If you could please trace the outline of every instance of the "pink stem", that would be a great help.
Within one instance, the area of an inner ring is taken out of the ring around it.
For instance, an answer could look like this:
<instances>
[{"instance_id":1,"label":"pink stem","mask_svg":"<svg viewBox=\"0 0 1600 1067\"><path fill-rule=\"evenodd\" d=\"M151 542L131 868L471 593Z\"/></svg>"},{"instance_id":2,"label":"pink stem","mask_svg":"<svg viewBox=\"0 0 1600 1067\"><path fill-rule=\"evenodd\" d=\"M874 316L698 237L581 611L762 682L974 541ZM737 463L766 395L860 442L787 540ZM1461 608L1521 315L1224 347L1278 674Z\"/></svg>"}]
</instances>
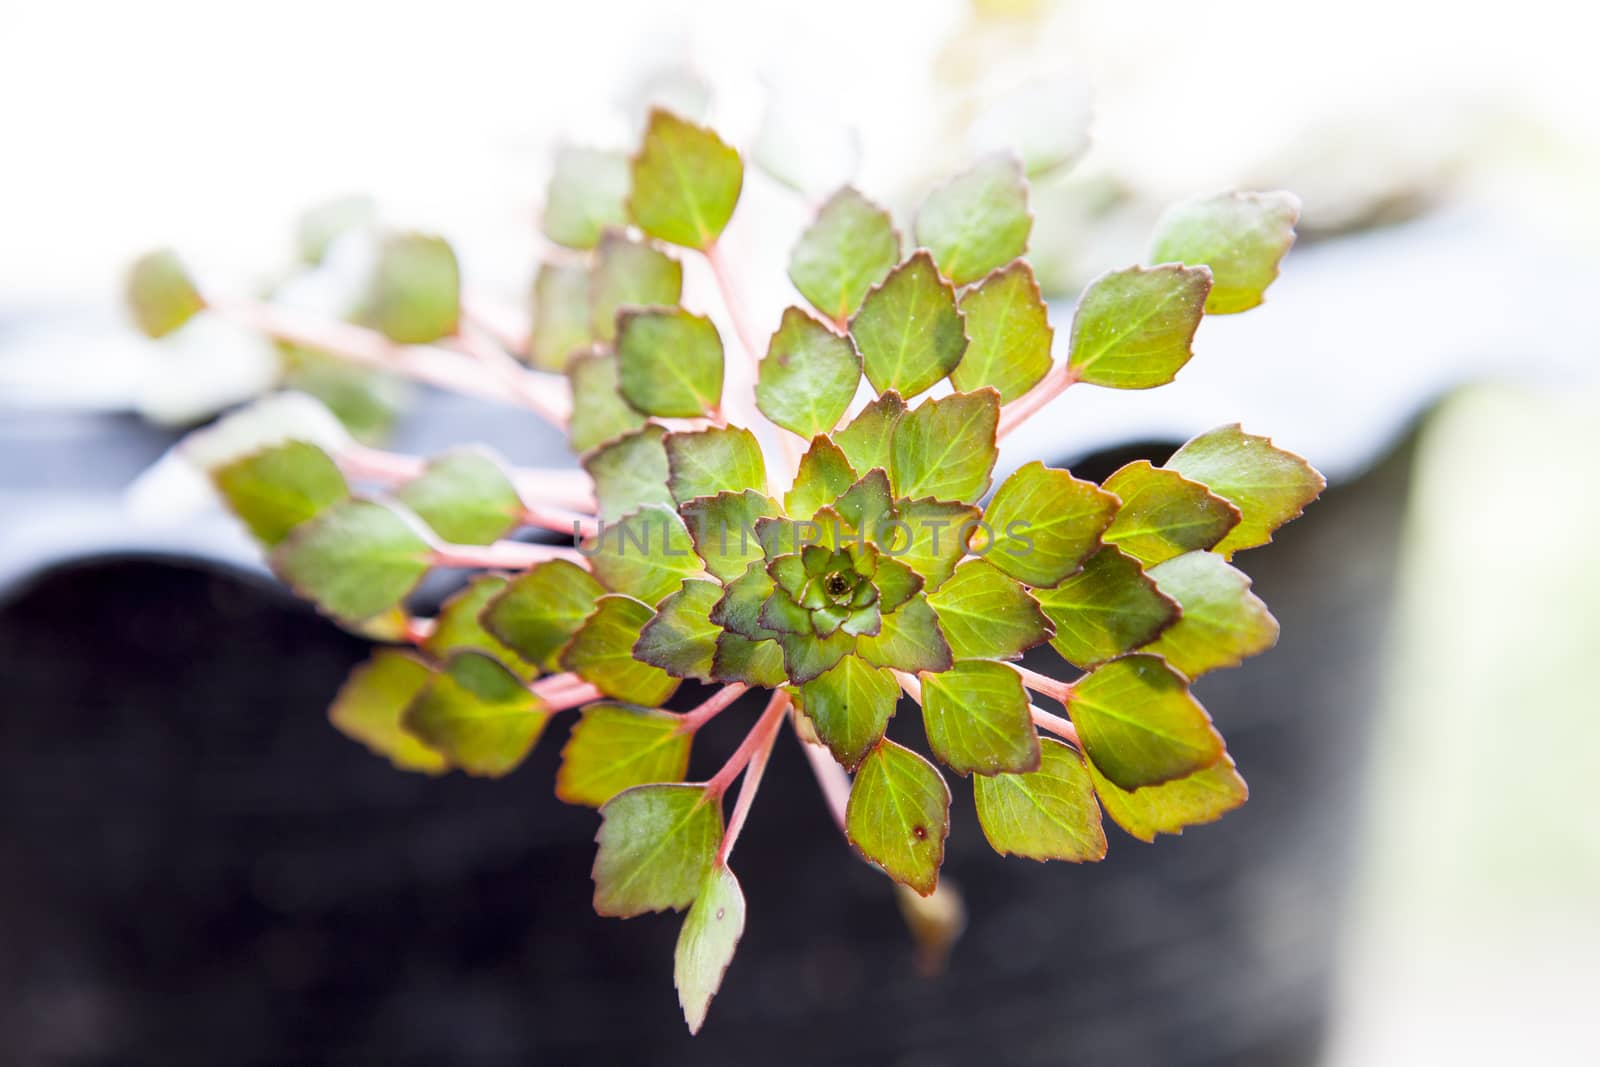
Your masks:
<instances>
[{"instance_id":1,"label":"pink stem","mask_svg":"<svg viewBox=\"0 0 1600 1067\"><path fill-rule=\"evenodd\" d=\"M595 506L591 480L584 471L552 468L513 468L507 471L521 494L527 498L590 516ZM340 450L336 460L348 477L389 485L401 483L417 477L425 470L425 461L418 457L385 451L351 443ZM571 532L568 523L561 530Z\"/></svg>"},{"instance_id":2,"label":"pink stem","mask_svg":"<svg viewBox=\"0 0 1600 1067\"><path fill-rule=\"evenodd\" d=\"M1035 725L1062 738L1081 750L1081 744L1075 726L1067 719L1042 710L1030 704L1031 717Z\"/></svg>"},{"instance_id":3,"label":"pink stem","mask_svg":"<svg viewBox=\"0 0 1600 1067\"><path fill-rule=\"evenodd\" d=\"M765 710L740 745L720 770L704 785L709 796L720 797L761 747L770 747L772 734L780 723L789 706L789 698L783 690L777 690Z\"/></svg>"},{"instance_id":4,"label":"pink stem","mask_svg":"<svg viewBox=\"0 0 1600 1067\"><path fill-rule=\"evenodd\" d=\"M434 565L446 567L523 570L554 559L565 559L588 569L589 560L573 548L509 541L500 541L486 546L449 544L438 545L433 551L431 559Z\"/></svg>"},{"instance_id":5,"label":"pink stem","mask_svg":"<svg viewBox=\"0 0 1600 1067\"><path fill-rule=\"evenodd\" d=\"M504 384L506 389L524 405L554 425L565 429L571 414L571 399L553 397L547 385L538 379L482 329L470 321L463 321L453 346L477 361Z\"/></svg>"},{"instance_id":6,"label":"pink stem","mask_svg":"<svg viewBox=\"0 0 1600 1067\"><path fill-rule=\"evenodd\" d=\"M678 733L693 733L720 713L733 703L749 689L745 683L732 683L722 687L718 692L697 707L682 715L678 729Z\"/></svg>"},{"instance_id":7,"label":"pink stem","mask_svg":"<svg viewBox=\"0 0 1600 1067\"><path fill-rule=\"evenodd\" d=\"M788 694L782 689L775 691L767 709L749 736L757 739L748 758L748 767L718 851L717 860L720 865L725 863L744 826L771 754L772 748L790 702Z\"/></svg>"},{"instance_id":8,"label":"pink stem","mask_svg":"<svg viewBox=\"0 0 1600 1067\"><path fill-rule=\"evenodd\" d=\"M589 537L598 534L599 527L595 517L557 507L546 507L534 505L524 505L521 517L525 524L564 534L570 534L577 538Z\"/></svg>"},{"instance_id":9,"label":"pink stem","mask_svg":"<svg viewBox=\"0 0 1600 1067\"><path fill-rule=\"evenodd\" d=\"M587 683L582 685L559 690L548 697L541 697L549 712L558 712L580 706L601 699L604 694L596 687Z\"/></svg>"},{"instance_id":10,"label":"pink stem","mask_svg":"<svg viewBox=\"0 0 1600 1067\"><path fill-rule=\"evenodd\" d=\"M1039 411L1077 381L1077 374L1064 362L1056 365L1027 393L1002 408L997 429L997 439L1003 438Z\"/></svg>"},{"instance_id":11,"label":"pink stem","mask_svg":"<svg viewBox=\"0 0 1600 1067\"><path fill-rule=\"evenodd\" d=\"M920 681L916 676L900 670L894 670L894 674L902 689L921 705L922 699L922 689Z\"/></svg>"},{"instance_id":12,"label":"pink stem","mask_svg":"<svg viewBox=\"0 0 1600 1067\"><path fill-rule=\"evenodd\" d=\"M1013 663L1012 667L1021 677L1026 687L1064 704L1071 689L1071 685Z\"/></svg>"}]
</instances>

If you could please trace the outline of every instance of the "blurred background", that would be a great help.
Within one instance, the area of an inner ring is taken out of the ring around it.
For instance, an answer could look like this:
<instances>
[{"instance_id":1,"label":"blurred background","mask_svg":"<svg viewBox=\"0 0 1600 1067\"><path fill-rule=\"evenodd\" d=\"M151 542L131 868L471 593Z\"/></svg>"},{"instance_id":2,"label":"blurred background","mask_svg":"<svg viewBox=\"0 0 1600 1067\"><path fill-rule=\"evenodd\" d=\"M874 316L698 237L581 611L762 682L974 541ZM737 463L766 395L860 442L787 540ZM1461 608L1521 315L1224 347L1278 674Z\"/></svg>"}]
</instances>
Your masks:
<instances>
[{"instance_id":1,"label":"blurred background","mask_svg":"<svg viewBox=\"0 0 1600 1067\"><path fill-rule=\"evenodd\" d=\"M241 293L290 284L308 306L336 298L349 264L298 272L293 243L301 212L337 197L368 193L384 223L441 232L460 250L469 293L486 307L521 308L540 249L538 205L557 145L630 146L652 101L701 116L762 160L728 236L761 321L777 322L789 245L819 194L846 179L905 216L927 188L996 143L1073 160L1035 182L1032 262L1063 307L1091 276L1141 259L1154 217L1173 200L1234 187L1293 189L1304 201L1300 240L1260 310L1205 323L1179 382L1149 395L1076 389L1008 444L1007 464L1159 448L1232 420L1310 458L1355 518L1314 541L1324 504L1283 535L1257 585L1276 609L1279 589L1312 626L1345 587L1367 591L1355 625L1372 646L1264 699L1272 667L1245 666L1229 684L1289 722L1312 715L1340 757L1307 820L1333 841L1311 897L1278 900L1275 922L1313 929L1319 1021L1301 1051L1191 1062L1375 1064L1592 1061L1585 1010L1600 984L1600 822L1585 789L1600 768L1600 710L1588 672L1600 658L1595 435L1600 426L1600 353L1591 313L1600 277L1600 121L1591 54L1600 18L1564 0L1504 3L1032 0L804 3L370 4L0 3L0 589L14 673L44 621L20 613L59 565L130 551L260 573L251 544L161 459L184 430L282 383L319 390L364 436L423 451L485 437L514 459L549 462L557 443L517 419L374 380L330 381L255 338L218 326L151 343L129 328L119 304L124 265L147 247L172 244L205 282ZM99 957L53 958L77 920L67 907L23 937L54 880L0 895L0 981L17 993L7 1024L29 1035L15 1063L129 1062L113 1038L70 1040L114 1029L90 990ZM0 821L0 869L26 872L48 848L89 848L49 818L73 783L69 748L40 753L41 720L88 716L106 694L79 688L77 710L36 703L63 693L31 675L2 713L0 759L17 775ZM92 584L58 628L52 677L123 655L99 640L116 625ZM536 942L489 987L450 1002L480 1032L496 1032L507 991L547 960ZM281 713L327 733L315 684ZM523 1062L496 1044L479 1059L458 1048L416 1062ZM1081 871L1024 872L1069 898ZM1152 847L1201 851L1228 823ZM672 1005L659 959L638 994ZM877 1062L938 1062L886 1041ZM132 606L167 595L149 580L123 590ZM117 981L161 983L135 956ZM1067 1040L1027 1062L1075 1062ZM1145 847L1119 835L1106 868ZM1275 803L1240 756L1262 814ZM1316 647L1279 648L1281 674ZM1240 1018L1277 1010L1240 993ZM96 879L93 847L72 880ZM183 660L165 683L181 704ZM980 937L986 913L974 905L968 938ZM211 1052L210 1062L279 1062ZM685 302L710 288L691 272ZM228 597L195 594L226 617ZM111 834L105 855L138 846ZM759 917L763 886L745 882Z\"/></svg>"}]
</instances>

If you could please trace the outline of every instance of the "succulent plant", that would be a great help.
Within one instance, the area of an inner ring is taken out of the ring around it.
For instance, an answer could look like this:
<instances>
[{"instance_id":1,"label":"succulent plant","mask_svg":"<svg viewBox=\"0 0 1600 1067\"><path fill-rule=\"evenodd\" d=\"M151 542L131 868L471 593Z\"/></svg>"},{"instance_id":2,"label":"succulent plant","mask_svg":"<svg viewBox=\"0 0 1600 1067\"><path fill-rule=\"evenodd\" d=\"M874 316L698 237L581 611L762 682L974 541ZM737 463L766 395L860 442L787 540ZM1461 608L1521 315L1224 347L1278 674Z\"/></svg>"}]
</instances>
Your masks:
<instances>
[{"instance_id":1,"label":"succulent plant","mask_svg":"<svg viewBox=\"0 0 1600 1067\"><path fill-rule=\"evenodd\" d=\"M407 771L501 776L516 769L556 715L576 709L555 784L561 800L600 809L594 904L603 916L685 909L675 976L689 1027L698 1030L745 923L745 899L728 863L780 729L791 722L855 851L918 895L935 892L950 818L946 771L970 779L983 832L997 851L1041 860L1096 861L1106 853L1101 812L1143 841L1215 819L1245 801L1246 787L1190 683L1272 646L1278 627L1231 559L1298 515L1324 485L1305 461L1233 425L1196 437L1160 466L1131 462L1098 485L1034 460L992 485L1002 439L1072 386L1147 389L1170 382L1187 361L1202 317L1254 308L1292 242L1297 203L1289 194L1227 194L1180 205L1159 224L1153 264L1109 272L1086 287L1061 344L1028 263L1028 185L1015 158L988 155L931 193L915 216L909 255L891 215L852 187L826 198L794 246L788 274L798 295L762 347L721 241L745 181L741 155L710 130L657 110L635 155L571 149L558 158L544 214L545 235L567 248L538 267L526 337L503 339L462 306L455 253L437 237L396 232L381 242L371 288L351 322L314 321L282 305L204 296L173 255L159 252L135 264L128 291L138 325L158 336L197 314L227 315L288 343L354 364L520 406L565 428L584 471L520 469L479 448L419 459L360 446L314 401L274 396L195 435L185 449L268 553L274 571L330 617L383 643L333 699L333 725ZM690 777L695 733L753 689L771 692L734 755L707 777ZM432 620L412 617L405 604L421 577L439 566L475 571ZM725 298L715 318L682 306L684 256L703 258ZM930 760L885 735L904 692L919 705ZM1062 680L1017 664L1023 652L1048 644L1063 662ZM661 710L686 681L709 687L686 712ZM743 783L726 819L724 795Z\"/></svg>"}]
</instances>

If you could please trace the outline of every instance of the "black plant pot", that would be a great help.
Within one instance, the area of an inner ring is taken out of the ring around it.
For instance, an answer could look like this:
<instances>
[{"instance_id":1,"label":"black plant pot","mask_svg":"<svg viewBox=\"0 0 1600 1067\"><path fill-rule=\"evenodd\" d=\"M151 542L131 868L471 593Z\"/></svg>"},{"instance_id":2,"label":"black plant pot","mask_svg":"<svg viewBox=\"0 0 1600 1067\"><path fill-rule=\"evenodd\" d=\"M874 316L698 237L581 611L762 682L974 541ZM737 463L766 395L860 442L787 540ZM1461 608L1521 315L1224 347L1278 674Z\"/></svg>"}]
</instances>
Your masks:
<instances>
[{"instance_id":1,"label":"black plant pot","mask_svg":"<svg viewBox=\"0 0 1600 1067\"><path fill-rule=\"evenodd\" d=\"M971 920L942 977L921 978L886 878L857 861L830 821L794 743L784 738L734 861L751 904L746 936L702 1036L687 1037L670 983L677 919L600 920L588 907L595 815L554 801L550 783L564 728L553 728L525 767L501 782L403 775L330 729L322 711L364 648L265 582L174 558L102 558L54 568L15 590L0 612L0 811L0 1029L13 1064L195 1064L864 1063L1303 1064L1316 1060L1327 1009L1333 946L1409 466L1405 448L1356 483L1331 489L1310 516L1241 561L1284 626L1276 651L1199 685L1253 790L1249 805L1219 823L1147 846L1113 830L1110 856L1098 866L1042 865L994 856L977 827L967 783L957 780L946 873L965 893ZM714 770L749 720L749 710L714 722L696 755L696 770ZM920 745L916 717L903 708L890 733ZM1094 477L1146 450L1077 465Z\"/></svg>"}]
</instances>

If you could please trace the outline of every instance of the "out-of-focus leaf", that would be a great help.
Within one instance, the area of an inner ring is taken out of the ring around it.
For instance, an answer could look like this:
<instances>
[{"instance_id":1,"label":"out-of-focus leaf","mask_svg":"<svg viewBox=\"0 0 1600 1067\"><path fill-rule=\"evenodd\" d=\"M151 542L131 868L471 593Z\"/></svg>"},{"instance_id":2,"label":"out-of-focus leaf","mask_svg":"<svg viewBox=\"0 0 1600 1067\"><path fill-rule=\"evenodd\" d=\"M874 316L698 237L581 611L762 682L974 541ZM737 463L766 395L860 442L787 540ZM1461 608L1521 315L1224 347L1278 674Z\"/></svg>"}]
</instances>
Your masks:
<instances>
[{"instance_id":1,"label":"out-of-focus leaf","mask_svg":"<svg viewBox=\"0 0 1600 1067\"><path fill-rule=\"evenodd\" d=\"M163 249L143 255L130 266L125 282L125 298L131 315L138 328L148 337L159 338L174 332L205 307L205 303L184 266L172 250Z\"/></svg>"},{"instance_id":2,"label":"out-of-focus leaf","mask_svg":"<svg viewBox=\"0 0 1600 1067\"><path fill-rule=\"evenodd\" d=\"M566 145L556 153L542 217L544 235L558 244L577 249L594 248L605 229L624 227L627 223L626 202L629 190L630 163L624 154L583 147Z\"/></svg>"},{"instance_id":3,"label":"out-of-focus leaf","mask_svg":"<svg viewBox=\"0 0 1600 1067\"><path fill-rule=\"evenodd\" d=\"M362 318L394 342L402 344L426 344L455 333L460 317L460 273L454 250L443 238L416 233L392 234L381 243L370 287L362 306Z\"/></svg>"},{"instance_id":4,"label":"out-of-focus leaf","mask_svg":"<svg viewBox=\"0 0 1600 1067\"><path fill-rule=\"evenodd\" d=\"M823 315L842 325L857 309L870 288L882 282L900 259L900 240L888 213L851 188L845 186L832 195L824 204L791 253L789 275L796 288Z\"/></svg>"},{"instance_id":5,"label":"out-of-focus leaf","mask_svg":"<svg viewBox=\"0 0 1600 1067\"><path fill-rule=\"evenodd\" d=\"M489 655L523 681L530 681L539 675L539 664L530 663L484 628L480 617L493 601L504 592L509 583L504 576L493 574L478 574L471 578L466 586L451 597L441 607L432 629L421 647L437 660L444 661L457 651L472 650Z\"/></svg>"},{"instance_id":6,"label":"out-of-focus leaf","mask_svg":"<svg viewBox=\"0 0 1600 1067\"><path fill-rule=\"evenodd\" d=\"M239 459L212 471L212 479L230 509L262 544L270 548L283 540L294 528L350 494L347 483L334 461L318 446L302 441L287 441Z\"/></svg>"},{"instance_id":7,"label":"out-of-focus leaf","mask_svg":"<svg viewBox=\"0 0 1600 1067\"><path fill-rule=\"evenodd\" d=\"M432 547L412 521L385 505L364 499L349 499L331 506L313 519L299 526L274 550L271 558L274 569L297 593L317 604L323 611L346 622L361 622L399 604L431 566Z\"/></svg>"},{"instance_id":8,"label":"out-of-focus leaf","mask_svg":"<svg viewBox=\"0 0 1600 1067\"><path fill-rule=\"evenodd\" d=\"M587 267L546 262L540 265L532 289L532 325L529 341L529 360L536 368L557 372L564 371L576 354L588 349L593 339L591 320L591 274Z\"/></svg>"},{"instance_id":9,"label":"out-of-focus leaf","mask_svg":"<svg viewBox=\"0 0 1600 1067\"><path fill-rule=\"evenodd\" d=\"M1020 155L1027 175L1035 179L1073 165L1090 146L1089 128L1092 115L1090 85L1084 77L1071 72L1061 72L1048 77L1030 79L991 101L974 120L968 132L968 141L975 155L1009 150Z\"/></svg>"},{"instance_id":10,"label":"out-of-focus leaf","mask_svg":"<svg viewBox=\"0 0 1600 1067\"><path fill-rule=\"evenodd\" d=\"M561 652L592 613L606 589L586 571L567 560L550 560L510 580L505 588L482 610L481 619L486 630L528 662L549 669L555 669Z\"/></svg>"},{"instance_id":11,"label":"out-of-focus leaf","mask_svg":"<svg viewBox=\"0 0 1600 1067\"><path fill-rule=\"evenodd\" d=\"M449 761L440 753L425 745L401 727L401 720L409 704L428 683L432 673L426 665L411 655L392 649L378 649L367 661L354 669L340 690L329 710L330 721L341 732L390 760L397 768L437 775L449 770Z\"/></svg>"},{"instance_id":12,"label":"out-of-focus leaf","mask_svg":"<svg viewBox=\"0 0 1600 1067\"><path fill-rule=\"evenodd\" d=\"M720 402L724 370L724 354L720 335L710 319L679 309L651 309L625 312L619 317L617 344L620 390L625 401L644 414L668 417L699 417L713 410Z\"/></svg>"},{"instance_id":13,"label":"out-of-focus leaf","mask_svg":"<svg viewBox=\"0 0 1600 1067\"><path fill-rule=\"evenodd\" d=\"M660 706L677 688L680 682L655 666L637 661L631 653L643 628L654 615L649 606L629 596L610 594L599 598L594 611L578 630L561 654L561 667L578 674L613 699L649 707Z\"/></svg>"},{"instance_id":14,"label":"out-of-focus leaf","mask_svg":"<svg viewBox=\"0 0 1600 1067\"><path fill-rule=\"evenodd\" d=\"M567 371L573 397L573 409L568 428L572 449L581 453L645 425L647 418L625 402L621 396L617 360L611 353L595 353L575 357L569 363Z\"/></svg>"},{"instance_id":15,"label":"out-of-focus leaf","mask_svg":"<svg viewBox=\"0 0 1600 1067\"><path fill-rule=\"evenodd\" d=\"M1207 314L1227 314L1245 311L1262 303L1264 292L1277 277L1280 262L1293 244L1300 211L1300 199L1287 191L1257 193L1231 192L1174 205L1158 221L1151 254L1153 263L1178 262L1191 266L1206 265L1213 273L1213 285L1204 307Z\"/></svg>"},{"instance_id":16,"label":"out-of-focus leaf","mask_svg":"<svg viewBox=\"0 0 1600 1067\"><path fill-rule=\"evenodd\" d=\"M967 285L1025 253L1033 221L1028 209L1028 190L1019 159L1007 153L986 156L966 171L931 192L917 213L915 228L917 243L931 251L941 273L957 285Z\"/></svg>"},{"instance_id":17,"label":"out-of-focus leaf","mask_svg":"<svg viewBox=\"0 0 1600 1067\"><path fill-rule=\"evenodd\" d=\"M628 203L633 220L649 235L673 244L704 250L713 245L730 219L742 188L743 166L738 154L712 131L659 109L652 111L641 150L632 162L632 189Z\"/></svg>"},{"instance_id":18,"label":"out-of-focus leaf","mask_svg":"<svg viewBox=\"0 0 1600 1067\"><path fill-rule=\"evenodd\" d=\"M397 488L394 495L420 517L444 540L459 544L490 544L519 524L523 510L523 503L514 485L496 457L484 450L476 448L460 448L430 460L421 475Z\"/></svg>"},{"instance_id":19,"label":"out-of-focus leaf","mask_svg":"<svg viewBox=\"0 0 1600 1067\"><path fill-rule=\"evenodd\" d=\"M501 777L516 768L525 758L549 721L549 712L525 684L492 657L471 651L457 652L408 707L402 723L409 732L447 756L454 765L474 776Z\"/></svg>"},{"instance_id":20,"label":"out-of-focus leaf","mask_svg":"<svg viewBox=\"0 0 1600 1067\"><path fill-rule=\"evenodd\" d=\"M333 244L347 234L371 229L376 225L378 216L376 203L370 196L358 194L338 197L319 204L304 212L298 221L296 239L299 257L303 263L314 266L320 264Z\"/></svg>"},{"instance_id":21,"label":"out-of-focus leaf","mask_svg":"<svg viewBox=\"0 0 1600 1067\"><path fill-rule=\"evenodd\" d=\"M610 523L646 504L674 505L668 486L669 465L665 441L666 431L659 426L651 424L607 442L584 458L583 466L594 482L599 520Z\"/></svg>"},{"instance_id":22,"label":"out-of-focus leaf","mask_svg":"<svg viewBox=\"0 0 1600 1067\"><path fill-rule=\"evenodd\" d=\"M617 314L624 309L646 307L673 307L680 302L682 290L682 264L650 243L637 241L618 231L607 231L600 241L590 286L590 325L593 338L608 345L617 335Z\"/></svg>"}]
</instances>

